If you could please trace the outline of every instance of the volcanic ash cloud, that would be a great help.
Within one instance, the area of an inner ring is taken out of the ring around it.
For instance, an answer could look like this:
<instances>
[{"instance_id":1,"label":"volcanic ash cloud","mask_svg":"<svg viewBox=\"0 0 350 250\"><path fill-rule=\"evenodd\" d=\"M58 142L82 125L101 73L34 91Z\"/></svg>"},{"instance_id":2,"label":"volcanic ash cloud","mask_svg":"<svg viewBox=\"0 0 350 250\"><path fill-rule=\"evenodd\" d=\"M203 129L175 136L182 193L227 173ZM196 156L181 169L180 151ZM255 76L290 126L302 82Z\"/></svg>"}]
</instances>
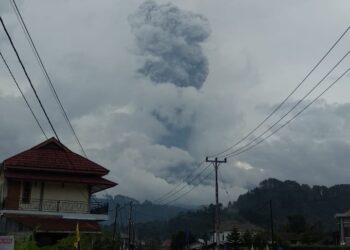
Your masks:
<instances>
[{"instance_id":1,"label":"volcanic ash cloud","mask_svg":"<svg viewBox=\"0 0 350 250\"><path fill-rule=\"evenodd\" d=\"M145 1L138 9L135 13L129 16L129 22L135 36L138 52L144 59L143 65L138 70L139 73L149 78L156 83L172 83L179 87L185 87L192 86L198 89L202 86L208 75L208 61L203 52L200 43L205 41L210 34L210 28L208 20L202 15L182 10L172 4L158 4L153 1Z\"/></svg>"}]
</instances>

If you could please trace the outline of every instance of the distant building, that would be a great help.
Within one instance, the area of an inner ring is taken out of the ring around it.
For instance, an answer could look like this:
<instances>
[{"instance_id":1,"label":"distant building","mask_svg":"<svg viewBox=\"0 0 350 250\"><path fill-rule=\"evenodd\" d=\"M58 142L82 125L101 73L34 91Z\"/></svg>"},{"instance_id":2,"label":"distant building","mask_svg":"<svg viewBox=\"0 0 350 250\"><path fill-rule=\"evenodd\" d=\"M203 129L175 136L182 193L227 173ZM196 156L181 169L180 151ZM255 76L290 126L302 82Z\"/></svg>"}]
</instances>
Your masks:
<instances>
[{"instance_id":1,"label":"distant building","mask_svg":"<svg viewBox=\"0 0 350 250\"><path fill-rule=\"evenodd\" d=\"M169 250L171 249L171 245L172 241L169 239L165 240L164 240L161 245L161 250Z\"/></svg>"},{"instance_id":2,"label":"distant building","mask_svg":"<svg viewBox=\"0 0 350 250\"><path fill-rule=\"evenodd\" d=\"M46 242L52 241L74 231L78 220L81 233L95 233L100 231L98 221L108 220L108 204L96 202L92 199L92 195L100 191L118 185L102 177L110 173L107 169L73 152L53 137L30 149L4 160L0 169L0 233L5 234L20 234L35 231L36 237L39 241Z\"/></svg>"},{"instance_id":3,"label":"distant building","mask_svg":"<svg viewBox=\"0 0 350 250\"><path fill-rule=\"evenodd\" d=\"M189 250L203 250L201 249L205 248L205 244L204 240L200 239L198 239L198 240L190 244L188 247Z\"/></svg>"},{"instance_id":4,"label":"distant building","mask_svg":"<svg viewBox=\"0 0 350 250\"><path fill-rule=\"evenodd\" d=\"M350 210L344 213L341 213L335 215L339 225L339 238L340 236L339 243L341 245L350 245Z\"/></svg>"},{"instance_id":5,"label":"distant building","mask_svg":"<svg viewBox=\"0 0 350 250\"><path fill-rule=\"evenodd\" d=\"M246 222L229 221L225 221L221 223L219 236L220 238L220 245L224 246L227 242L227 238L230 234L232 231L233 227L236 227L241 235L243 235L245 231L249 231L253 234L254 234L263 230L259 227L250 223ZM216 242L216 233L211 231L209 241L207 242L208 246L213 246L211 247L215 248Z\"/></svg>"}]
</instances>

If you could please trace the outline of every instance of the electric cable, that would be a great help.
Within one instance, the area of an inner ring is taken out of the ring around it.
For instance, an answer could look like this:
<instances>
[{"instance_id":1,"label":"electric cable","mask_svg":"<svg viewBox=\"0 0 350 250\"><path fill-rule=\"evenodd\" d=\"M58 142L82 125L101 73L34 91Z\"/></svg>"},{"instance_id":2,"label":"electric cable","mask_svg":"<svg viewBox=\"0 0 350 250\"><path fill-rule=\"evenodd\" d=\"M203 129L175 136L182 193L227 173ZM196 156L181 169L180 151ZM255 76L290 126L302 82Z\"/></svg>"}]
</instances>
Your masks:
<instances>
[{"instance_id":1,"label":"electric cable","mask_svg":"<svg viewBox=\"0 0 350 250\"><path fill-rule=\"evenodd\" d=\"M212 155L209 157L216 157L221 155L229 151L234 148L238 145L242 143L244 141L256 131L272 116L279 110L300 87L310 76L324 60L336 46L346 34L349 31L350 27L349 25L344 32L341 35L333 44L331 47L316 64L307 74L299 84L288 94L286 98L284 98L280 104L276 106L270 114L265 118L253 129L239 140L231 146L224 150L218 153Z\"/></svg>"},{"instance_id":2,"label":"electric cable","mask_svg":"<svg viewBox=\"0 0 350 250\"><path fill-rule=\"evenodd\" d=\"M5 32L8 38L13 49L20 64L32 89L41 108L49 124L57 139L59 140L58 134L57 133L46 111L37 93L33 84L21 59L9 33L3 21L2 17L0 17L0 21Z\"/></svg>"},{"instance_id":3,"label":"electric cable","mask_svg":"<svg viewBox=\"0 0 350 250\"><path fill-rule=\"evenodd\" d=\"M170 201L163 205L168 205L182 198L187 195L191 192L197 187L198 187L198 185L196 186L192 186L191 189L190 189L186 192L182 194L174 199ZM215 170L214 169L208 173L203 179L205 179L209 177Z\"/></svg>"},{"instance_id":4,"label":"electric cable","mask_svg":"<svg viewBox=\"0 0 350 250\"><path fill-rule=\"evenodd\" d=\"M272 134L267 137L251 147L244 149L244 148L248 146L261 137L269 131L291 112L303 101L329 76L349 54L350 52L349 50L332 68L310 91L301 99L285 114L274 124L270 127L261 135L246 145L236 150L231 153L225 155L224 157L230 158L237 155L249 150L262 142L271 136L272 136ZM347 73L350 69L350 68L346 71L324 91L319 95L311 102L300 111L283 125L273 132L273 134L277 132L289 123L305 110L313 103L319 98L327 91ZM183 194L184 195L185 195L193 190L194 189L190 189L190 190ZM175 199L170 201L171 202L178 200L176 197ZM181 194L178 198L180 199L182 197ZM185 186L180 190L178 192L185 188Z\"/></svg>"},{"instance_id":5,"label":"electric cable","mask_svg":"<svg viewBox=\"0 0 350 250\"><path fill-rule=\"evenodd\" d=\"M241 150L243 150L241 149L250 145L256 141L260 138L264 136L266 133L270 131L277 125L288 115L301 103L318 87L319 87L322 82L337 68L340 64L350 53L350 51L348 51L327 73L324 77L307 92L301 99L297 102L281 117L274 123L266 129L266 130L253 140L248 143L242 147L237 149L234 151L228 154L224 155L224 157L227 157Z\"/></svg>"},{"instance_id":6,"label":"electric cable","mask_svg":"<svg viewBox=\"0 0 350 250\"><path fill-rule=\"evenodd\" d=\"M20 11L15 1L16 0L8 0L10 1L18 20L21 25L23 31L31 47L40 67L44 75L53 95L59 106L63 116L72 132L77 143L85 157L87 158L87 155L79 139L75 130L72 125L65 109L64 108L62 103L53 84L50 76L49 75L37 49L33 40L30 34Z\"/></svg>"},{"instance_id":7,"label":"electric cable","mask_svg":"<svg viewBox=\"0 0 350 250\"><path fill-rule=\"evenodd\" d=\"M280 104L274 108L272 112L263 120L252 130L242 138L239 140L233 145L225 150L211 156L209 157L213 157L221 155L229 151L244 141L255 132L283 106L289 99L300 87L310 76L318 67L330 53L336 46L346 34L349 31L350 27L349 25L344 32L341 35L333 44L330 48L322 57L316 64L307 74L299 84L288 94L286 98L284 98ZM176 189L179 185L175 187ZM226 155L230 155L230 152L229 154ZM299 101L298 104L300 103ZM182 189L184 188L183 186Z\"/></svg>"},{"instance_id":8,"label":"electric cable","mask_svg":"<svg viewBox=\"0 0 350 250\"><path fill-rule=\"evenodd\" d=\"M212 165L210 164L208 165L200 172L195 176L187 183L183 183L183 186L178 190L172 193L172 194L165 198L160 201L157 202L162 203L170 198L174 196L181 191L187 186L200 177L205 171L207 169ZM163 205L167 205L165 204L160 204Z\"/></svg>"},{"instance_id":9,"label":"electric cable","mask_svg":"<svg viewBox=\"0 0 350 250\"><path fill-rule=\"evenodd\" d=\"M206 162L204 161L203 161L198 164L198 168L195 168L189 175L184 178L183 182L178 183L176 186L169 191L165 193L158 198L152 201L153 203L160 202L162 200L167 199L164 197L171 196L172 193L175 192L176 189L182 185L186 185L188 179L193 176L197 169L201 168L201 166Z\"/></svg>"},{"instance_id":10,"label":"electric cable","mask_svg":"<svg viewBox=\"0 0 350 250\"><path fill-rule=\"evenodd\" d=\"M230 195L227 188L226 189L225 181L224 183L223 178L220 171L220 168L218 168L219 177L223 186L225 192L230 202L231 198Z\"/></svg>"},{"instance_id":11,"label":"electric cable","mask_svg":"<svg viewBox=\"0 0 350 250\"><path fill-rule=\"evenodd\" d=\"M38 126L46 139L48 139L48 138L36 115L35 114L28 101L24 94L24 93L18 83L15 77L6 60L0 50L0 56L13 80L26 104L31 113L35 120Z\"/></svg>"},{"instance_id":12,"label":"electric cable","mask_svg":"<svg viewBox=\"0 0 350 250\"><path fill-rule=\"evenodd\" d=\"M291 118L275 130L272 133L255 144L238 152L234 154L226 156L229 158L236 156L245 152L253 148L261 143L276 133L281 129L283 128L291 122L298 116L302 113L308 108L315 102L325 93L331 88L350 71L350 68L349 68L343 73L331 84L315 98L308 104L302 109L298 112Z\"/></svg>"}]
</instances>

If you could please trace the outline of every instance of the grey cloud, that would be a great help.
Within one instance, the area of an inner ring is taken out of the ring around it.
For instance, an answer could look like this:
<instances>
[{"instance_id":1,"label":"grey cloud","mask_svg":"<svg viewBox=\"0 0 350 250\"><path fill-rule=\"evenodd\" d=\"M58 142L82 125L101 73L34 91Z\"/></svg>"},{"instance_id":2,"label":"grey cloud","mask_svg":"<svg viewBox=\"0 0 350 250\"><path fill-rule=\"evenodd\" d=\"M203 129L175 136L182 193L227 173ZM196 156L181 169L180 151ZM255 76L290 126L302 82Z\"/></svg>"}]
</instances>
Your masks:
<instances>
[{"instance_id":1,"label":"grey cloud","mask_svg":"<svg viewBox=\"0 0 350 250\"><path fill-rule=\"evenodd\" d=\"M196 88L200 88L206 79L208 74L208 61L203 53L200 43L206 40L210 33L209 22L204 16L187 11L181 10L173 4L158 4L153 1L147 1L138 8L137 12L130 16L129 20L132 30L135 35L136 42L140 55L145 57L143 66L137 71L148 77L156 83L164 83L169 82L181 87L192 86Z\"/></svg>"},{"instance_id":2,"label":"grey cloud","mask_svg":"<svg viewBox=\"0 0 350 250\"><path fill-rule=\"evenodd\" d=\"M9 2L10 1L0 1L0 15L6 14L10 9L10 5L11 6Z\"/></svg>"},{"instance_id":3,"label":"grey cloud","mask_svg":"<svg viewBox=\"0 0 350 250\"><path fill-rule=\"evenodd\" d=\"M350 5L347 1L321 4L317 1L292 3L252 4L227 0L214 6L211 0L177 1L180 9L171 4L159 4L167 1L149 2L138 8L140 1L106 1L100 5L93 1L31 1L23 1L21 7L29 28L82 143L91 159L111 169L111 178L121 184L109 193L119 193L132 196L141 200L157 198L181 182L196 166L193 162L203 160L205 155L220 151L255 125L268 111L254 108L262 103L275 103L285 96L320 54L342 30L348 16L344 6ZM296 180L311 184L330 184L346 182L350 174L348 170L350 111L349 104L329 105L328 101L348 101L348 86L344 84L324 103L320 103L268 141L236 159L231 159L221 169L226 187L235 197L267 177ZM8 86L8 74L1 74L0 117L1 156L5 157L30 147L42 139L40 133L21 99ZM42 77L15 17L10 9L5 16L39 93L65 144L74 150L79 151L45 84L39 81ZM178 202L205 203L212 201L213 196L212 177L194 183L199 186ZM319 26L325 14L332 16L332 21L325 26ZM310 9L317 5L320 13L310 18ZM203 13L209 20L214 32L209 38L210 29L207 20L202 16L192 13ZM250 164L252 169L240 168L238 162ZM208 65L204 53L210 62L210 75L206 78ZM144 72L134 76L141 63ZM226 199L222 189L219 196ZM146 14L153 18L146 21ZM300 18L295 22L296 14ZM30 95L33 104L35 99Z\"/></svg>"},{"instance_id":4,"label":"grey cloud","mask_svg":"<svg viewBox=\"0 0 350 250\"><path fill-rule=\"evenodd\" d=\"M347 129L350 121L348 114L350 109L350 104L328 104L324 101L320 101L293 122L278 133L270 140L258 146L248 153L240 155L238 158L248 162L253 166L259 168L264 169L264 175L260 177L270 176L282 179L291 179L310 184L319 184L332 185L342 183L346 183L350 172L348 165L348 157L350 153L350 134Z\"/></svg>"},{"instance_id":5,"label":"grey cloud","mask_svg":"<svg viewBox=\"0 0 350 250\"><path fill-rule=\"evenodd\" d=\"M39 128L36 123L34 119L30 114L26 107L24 102L21 97L15 97L4 96L0 95L0 118L1 122L0 137L1 142L0 149L0 157L1 161L6 158L19 152L15 150L23 150L28 148L27 141L37 142L37 143L44 139L44 137L41 133ZM18 131L26 131L27 135L25 136L19 136ZM40 111L34 109L38 117L41 121L43 117L40 115ZM43 124L45 128L45 123L43 123Z\"/></svg>"}]
</instances>

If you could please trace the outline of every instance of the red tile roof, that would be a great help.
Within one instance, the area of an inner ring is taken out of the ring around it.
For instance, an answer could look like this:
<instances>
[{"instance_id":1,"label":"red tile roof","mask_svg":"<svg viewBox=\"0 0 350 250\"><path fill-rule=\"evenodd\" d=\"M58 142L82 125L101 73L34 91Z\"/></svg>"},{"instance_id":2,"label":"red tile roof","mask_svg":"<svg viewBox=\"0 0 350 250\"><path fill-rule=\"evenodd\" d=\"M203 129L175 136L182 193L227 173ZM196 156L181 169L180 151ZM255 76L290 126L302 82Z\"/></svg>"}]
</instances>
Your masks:
<instances>
[{"instance_id":1,"label":"red tile roof","mask_svg":"<svg viewBox=\"0 0 350 250\"><path fill-rule=\"evenodd\" d=\"M38 232L74 232L76 228L77 220L62 219L62 218L51 216L46 216L12 215L5 215L6 217L19 223L25 226L35 230ZM99 224L95 221L85 220L79 220L79 228L80 232L100 232L100 228Z\"/></svg>"},{"instance_id":2,"label":"red tile roof","mask_svg":"<svg viewBox=\"0 0 350 250\"><path fill-rule=\"evenodd\" d=\"M75 153L70 150L55 138L51 138L36 146L30 149L6 159L3 163L5 169L13 168L19 168L34 169L52 171L58 172L62 171L67 172L81 172L87 174L97 174L101 176L108 174L109 170Z\"/></svg>"}]
</instances>

